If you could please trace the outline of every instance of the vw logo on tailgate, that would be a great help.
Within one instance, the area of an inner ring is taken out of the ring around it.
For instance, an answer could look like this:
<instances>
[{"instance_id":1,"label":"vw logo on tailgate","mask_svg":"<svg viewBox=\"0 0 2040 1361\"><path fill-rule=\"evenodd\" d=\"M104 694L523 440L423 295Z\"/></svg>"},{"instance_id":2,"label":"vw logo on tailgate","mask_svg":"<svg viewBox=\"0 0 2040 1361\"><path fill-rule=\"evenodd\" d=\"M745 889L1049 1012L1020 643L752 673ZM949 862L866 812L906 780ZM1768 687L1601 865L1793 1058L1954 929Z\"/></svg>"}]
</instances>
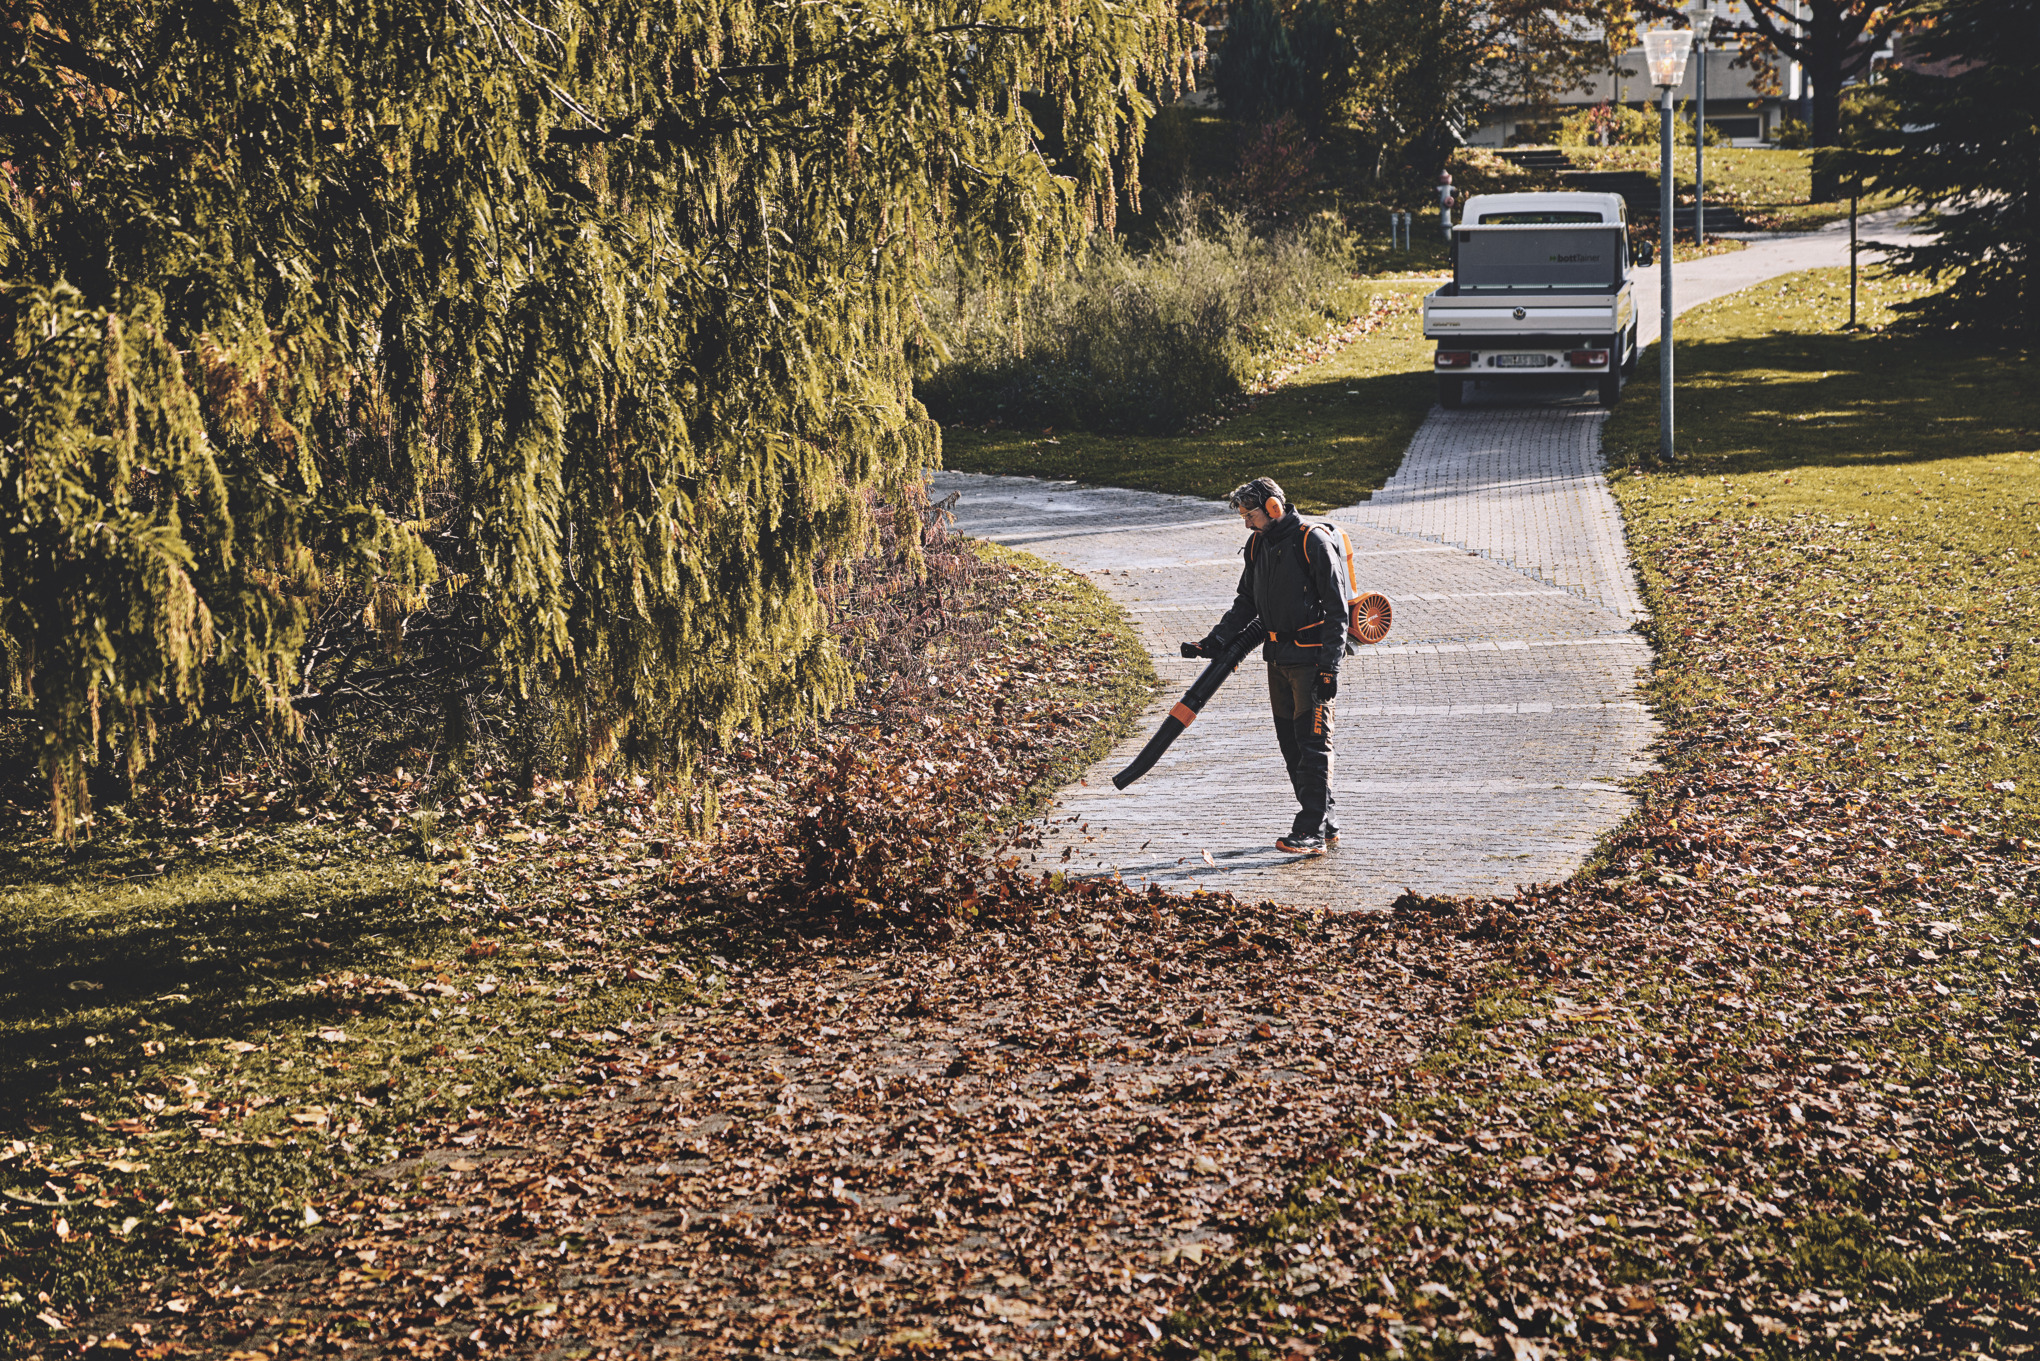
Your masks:
<instances>
[{"instance_id":1,"label":"vw logo on tailgate","mask_svg":"<svg viewBox=\"0 0 2040 1361\"><path fill-rule=\"evenodd\" d=\"M1512 314L1513 318L1520 321L1525 319L1527 314L1526 309L1520 307L1514 308Z\"/></svg>"}]
</instances>

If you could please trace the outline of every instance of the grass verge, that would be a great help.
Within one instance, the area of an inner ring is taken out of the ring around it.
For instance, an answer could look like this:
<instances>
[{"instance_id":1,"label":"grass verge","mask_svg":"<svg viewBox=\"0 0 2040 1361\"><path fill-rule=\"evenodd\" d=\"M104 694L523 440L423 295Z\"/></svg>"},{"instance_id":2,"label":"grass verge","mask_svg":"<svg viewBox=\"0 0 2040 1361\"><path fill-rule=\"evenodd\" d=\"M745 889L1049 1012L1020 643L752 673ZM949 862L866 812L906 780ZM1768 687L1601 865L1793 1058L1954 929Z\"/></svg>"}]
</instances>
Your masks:
<instances>
[{"instance_id":1,"label":"grass verge","mask_svg":"<svg viewBox=\"0 0 2040 1361\"><path fill-rule=\"evenodd\" d=\"M1812 201L1811 151L1717 146L1706 149L1707 200L1736 209L1756 228L1767 230L1807 230L1848 217L1848 200ZM1659 148L1644 146L1566 148L1575 168L1600 171L1643 171L1657 183L1661 165ZM1674 162L1675 191L1690 204L1695 184L1693 147L1677 147ZM1899 199L1889 195L1876 195L1862 199L1858 210L1865 213L1898 205Z\"/></svg>"},{"instance_id":2,"label":"grass verge","mask_svg":"<svg viewBox=\"0 0 2040 1361\"><path fill-rule=\"evenodd\" d=\"M580 1095L594 1060L655 1015L714 1003L734 958L770 934L676 932L647 902L649 889L713 868L769 902L807 782L832 742L899 757L932 742L973 753L975 815L1006 824L1029 814L1132 724L1155 682L1144 648L1107 596L1087 581L1018 552L980 545L988 572L947 623L979 628L985 648L946 651L926 675L870 677L828 730L775 748L745 739L704 773L718 832L697 838L705 809L632 780L611 785L584 811L561 786L532 799L487 776L453 794L404 769L359 782L343 806L301 807L288 789L261 781L108 811L108 834L71 852L43 841L6 849L0 898L0 1270L0 1339L23 1349L170 1272L196 1281L299 1236L344 1208L351 1174L425 1144L462 1141L462 1131L506 1107Z\"/></svg>"},{"instance_id":3,"label":"grass verge","mask_svg":"<svg viewBox=\"0 0 2040 1361\"><path fill-rule=\"evenodd\" d=\"M1030 476L1220 498L1250 474L1273 475L1303 511L1318 513L1364 500L1392 474L1436 396L1428 343L1422 338L1420 300L1437 282L1413 279L1359 283L1340 308L1345 317L1312 342L1270 363L1263 382L1288 369L1291 375L1210 431L1181 436L1106 436L1073 431L944 430L945 466L963 472Z\"/></svg>"},{"instance_id":4,"label":"grass verge","mask_svg":"<svg viewBox=\"0 0 2040 1361\"><path fill-rule=\"evenodd\" d=\"M1279 1214L1174 1323L1179 1336L1220 1354L1277 1356L1291 1338L1350 1354L1740 1356L2028 1354L2040 1346L2040 1068L2040 939L2035 932L2034 705L2040 564L2030 555L2040 498L2040 407L2015 377L2027 356L1952 349L1945 338L1837 332L1847 276L1831 270L1778 281L1697 310L1682 328L1682 427L1703 437L1671 472L1618 466L1654 441L1655 393L1640 387L1606 433L1661 655L1651 697L1666 726L1661 769L1642 781L1643 809L1574 880L1498 901L1403 899L1396 918L1444 924L1454 939L1422 960L1424 969L1478 978L1467 1022L1403 1083L1382 1119L1319 1159ZM1874 324L1903 288L1879 278L1871 285Z\"/></svg>"},{"instance_id":5,"label":"grass verge","mask_svg":"<svg viewBox=\"0 0 2040 1361\"><path fill-rule=\"evenodd\" d=\"M1696 603L1692 634L1670 637L1665 698L1688 710L1744 708L1774 716L1797 736L1779 749L1781 768L1804 774L1843 774L1857 787L1939 792L2011 816L2031 832L2040 816L2040 654L2032 640L2040 630L2040 403L2025 380L2030 354L1951 343L1946 336L1843 330L1849 312L1845 269L1788 275L1695 311L1680 322L1678 469L1615 483L1648 588ZM1754 632L1778 655L1819 671L1835 694L1794 694L1786 676L1740 693L1708 661L1721 647L1747 647ZM1638 464L1656 447L1657 365L1646 358L1626 405L1612 418L1604 441L1612 464ZM1918 295L1919 281L1868 272L1863 281L1860 320L1877 329L1891 321L1890 304ZM1700 542L1717 545L1711 559L1688 557Z\"/></svg>"}]
</instances>

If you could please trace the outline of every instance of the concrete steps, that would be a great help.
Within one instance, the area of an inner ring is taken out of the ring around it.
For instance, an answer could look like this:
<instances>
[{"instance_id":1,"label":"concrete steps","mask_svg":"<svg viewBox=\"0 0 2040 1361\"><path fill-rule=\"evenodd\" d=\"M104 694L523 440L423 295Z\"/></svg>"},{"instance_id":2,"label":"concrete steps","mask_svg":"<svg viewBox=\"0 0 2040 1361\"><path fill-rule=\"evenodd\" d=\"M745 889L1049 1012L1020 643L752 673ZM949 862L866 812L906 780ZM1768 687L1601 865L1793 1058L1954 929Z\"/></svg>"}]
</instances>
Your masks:
<instances>
[{"instance_id":1,"label":"concrete steps","mask_svg":"<svg viewBox=\"0 0 2040 1361\"><path fill-rule=\"evenodd\" d=\"M1562 150L1552 147L1528 147L1501 150L1497 154L1502 158L1523 169L1534 172L1555 174L1567 171L1571 164L1568 156Z\"/></svg>"}]
</instances>

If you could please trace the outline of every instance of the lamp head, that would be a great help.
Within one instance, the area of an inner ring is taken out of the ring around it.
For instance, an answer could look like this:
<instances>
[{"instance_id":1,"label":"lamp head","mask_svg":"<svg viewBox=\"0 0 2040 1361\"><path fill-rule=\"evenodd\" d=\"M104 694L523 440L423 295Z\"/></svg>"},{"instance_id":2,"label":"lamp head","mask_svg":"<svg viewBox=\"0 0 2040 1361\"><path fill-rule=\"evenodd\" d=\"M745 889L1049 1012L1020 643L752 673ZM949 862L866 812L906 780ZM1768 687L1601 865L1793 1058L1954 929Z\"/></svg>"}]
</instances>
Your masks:
<instances>
[{"instance_id":1,"label":"lamp head","mask_svg":"<svg viewBox=\"0 0 2040 1361\"><path fill-rule=\"evenodd\" d=\"M1693 41L1691 29L1659 27L1647 30L1641 35L1651 82L1661 89L1674 89L1681 84Z\"/></svg>"}]
</instances>

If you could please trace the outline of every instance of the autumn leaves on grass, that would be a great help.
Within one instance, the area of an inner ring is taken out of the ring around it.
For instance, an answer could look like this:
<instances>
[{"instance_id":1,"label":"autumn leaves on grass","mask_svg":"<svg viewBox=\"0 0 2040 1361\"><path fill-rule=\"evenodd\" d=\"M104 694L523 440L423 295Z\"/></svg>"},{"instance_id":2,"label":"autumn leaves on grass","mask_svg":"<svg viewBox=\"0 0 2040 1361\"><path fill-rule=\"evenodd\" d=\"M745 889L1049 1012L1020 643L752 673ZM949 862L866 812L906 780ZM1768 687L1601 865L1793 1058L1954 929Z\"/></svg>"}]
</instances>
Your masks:
<instances>
[{"instance_id":1,"label":"autumn leaves on grass","mask_svg":"<svg viewBox=\"0 0 2040 1361\"><path fill-rule=\"evenodd\" d=\"M1661 770L1642 781L1643 811L1580 877L1501 901L1409 901L1467 943L1498 940L1510 961L1408 1094L1300 1185L1260 1242L1204 1292L1200 1323L1217 1336L1244 1316L1350 1330L1374 1353L1447 1345L1540 1353L1837 1355L1885 1345L1932 1355L2025 1348L2040 1330L2031 1244L2040 1227L2034 1109L2040 1036L2040 953L2030 923L2040 864L2031 792L2040 781L2036 667L2040 410L2016 371L2022 356L1883 332L1845 337L1847 276L1831 271L1783 279L1700 310L1682 324L1682 462L1671 471L1624 471L1656 442L1649 394L1612 416L1605 437L1660 652L1652 703L1666 725ZM1865 291L1873 326L1906 291L1872 275Z\"/></svg>"},{"instance_id":2,"label":"autumn leaves on grass","mask_svg":"<svg viewBox=\"0 0 2040 1361\"><path fill-rule=\"evenodd\" d=\"M1149 664L1104 595L1078 578L1006 550L951 544L974 563L940 620L952 632L900 627L835 729L778 747L740 739L707 763L685 796L640 779L603 783L588 808L572 788L547 781L531 792L486 769L455 785L425 780L422 761L311 799L275 770L131 808L73 861L47 847L18 857L0 908L16 933L18 963L0 1022L13 1037L0 1119L0 1227L0 1335L18 1340L132 1297L135 1279L184 1268L169 1289L180 1300L280 1236L304 1234L352 1173L408 1145L461 1144L463 1129L509 1102L565 1098L647 1013L682 1010L725 987L730 958L822 937L944 931L943 923L998 915L936 872L987 869L987 831L1018 818L1104 750L1149 691ZM895 802L897 840L842 857L804 881L800 823L833 790L847 801L843 829ZM896 599L860 602L895 622L921 618ZM81 984L48 1005L51 977ZM829 754L853 751L848 778Z\"/></svg>"}]
</instances>

